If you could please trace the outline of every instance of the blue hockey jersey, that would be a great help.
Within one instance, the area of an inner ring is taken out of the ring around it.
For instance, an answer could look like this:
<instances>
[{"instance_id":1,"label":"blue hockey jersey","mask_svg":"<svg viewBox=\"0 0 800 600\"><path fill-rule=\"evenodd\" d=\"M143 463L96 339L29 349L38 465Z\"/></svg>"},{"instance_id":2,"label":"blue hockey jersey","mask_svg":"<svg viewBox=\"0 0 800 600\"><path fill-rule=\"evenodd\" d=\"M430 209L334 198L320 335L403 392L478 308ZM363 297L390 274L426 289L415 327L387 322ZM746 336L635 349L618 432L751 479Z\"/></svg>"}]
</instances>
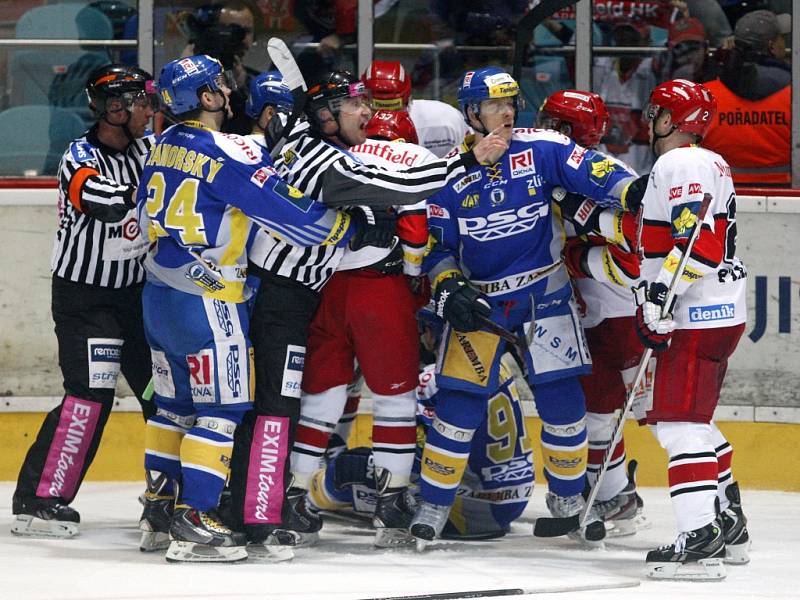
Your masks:
<instances>
[{"instance_id":1,"label":"blue hockey jersey","mask_svg":"<svg viewBox=\"0 0 800 600\"><path fill-rule=\"evenodd\" d=\"M433 246L423 265L434 285L455 272L461 272L486 295L501 301L523 301L529 308L531 292L538 296L555 292L568 283L566 271L559 266L564 236L559 220L553 218L551 200L553 186L559 185L570 191L591 197L602 206L620 207L623 194L634 177L605 155L583 148L557 132L533 129L515 129L508 152L494 165L473 167L462 177L428 200L428 219ZM532 285L542 282L535 290Z\"/></svg>"},{"instance_id":2,"label":"blue hockey jersey","mask_svg":"<svg viewBox=\"0 0 800 600\"><path fill-rule=\"evenodd\" d=\"M242 302L250 295L246 284L247 251L253 237L253 221L294 246L345 245L352 234L349 216L315 202L279 178L265 149L245 137L213 131L195 122L171 126L157 141L146 161L137 197L140 222L152 242L145 263L149 281L163 284L188 293L233 302Z\"/></svg>"}]
</instances>

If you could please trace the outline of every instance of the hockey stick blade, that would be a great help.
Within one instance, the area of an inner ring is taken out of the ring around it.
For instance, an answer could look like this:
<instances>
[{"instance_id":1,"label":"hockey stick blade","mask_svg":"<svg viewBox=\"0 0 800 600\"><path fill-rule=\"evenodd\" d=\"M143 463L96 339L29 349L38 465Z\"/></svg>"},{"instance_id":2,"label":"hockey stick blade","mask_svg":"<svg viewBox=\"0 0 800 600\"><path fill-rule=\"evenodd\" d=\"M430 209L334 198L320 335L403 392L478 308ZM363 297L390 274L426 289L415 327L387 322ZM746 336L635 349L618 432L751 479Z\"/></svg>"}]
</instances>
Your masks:
<instances>
[{"instance_id":1,"label":"hockey stick blade","mask_svg":"<svg viewBox=\"0 0 800 600\"><path fill-rule=\"evenodd\" d=\"M304 79L291 52L283 40L276 37L269 38L267 50L270 58L273 64L281 74L284 83L294 94L294 90L299 89L303 92L307 91L307 87Z\"/></svg>"},{"instance_id":2,"label":"hockey stick blade","mask_svg":"<svg viewBox=\"0 0 800 600\"><path fill-rule=\"evenodd\" d=\"M543 517L535 519L533 534L537 537L560 537L578 529L580 523L578 514L567 517Z\"/></svg>"}]
</instances>

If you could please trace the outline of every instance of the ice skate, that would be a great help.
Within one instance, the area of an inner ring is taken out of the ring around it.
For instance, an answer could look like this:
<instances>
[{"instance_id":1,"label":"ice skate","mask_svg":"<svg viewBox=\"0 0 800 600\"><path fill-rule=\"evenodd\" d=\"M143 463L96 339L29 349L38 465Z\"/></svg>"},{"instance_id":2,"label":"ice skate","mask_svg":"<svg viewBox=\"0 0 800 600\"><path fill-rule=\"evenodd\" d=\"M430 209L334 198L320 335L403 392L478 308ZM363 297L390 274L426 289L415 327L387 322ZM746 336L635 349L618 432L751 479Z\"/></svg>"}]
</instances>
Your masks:
<instances>
[{"instance_id":1,"label":"ice skate","mask_svg":"<svg viewBox=\"0 0 800 600\"><path fill-rule=\"evenodd\" d=\"M741 506L741 499L737 481L727 486L726 495L730 503L729 507L721 513L720 518L724 534L726 550L724 562L731 564L745 564L749 562L749 551L751 543L746 525L748 520L743 513Z\"/></svg>"},{"instance_id":2,"label":"ice skate","mask_svg":"<svg viewBox=\"0 0 800 600\"><path fill-rule=\"evenodd\" d=\"M723 562L725 555L725 543L723 531L718 518L707 525L686 533L681 533L673 544L663 546L648 553L646 559L649 577L657 579L666 579L704 581L719 580L726 578L726 571Z\"/></svg>"},{"instance_id":3,"label":"ice skate","mask_svg":"<svg viewBox=\"0 0 800 600\"><path fill-rule=\"evenodd\" d=\"M234 532L221 523L215 511L201 511L180 503L175 508L170 528L171 541L165 559L170 562L235 562L247 559L248 555L245 548L246 538L243 533Z\"/></svg>"},{"instance_id":4,"label":"ice skate","mask_svg":"<svg viewBox=\"0 0 800 600\"><path fill-rule=\"evenodd\" d=\"M586 525L567 534L570 538L580 541L591 547L601 547L606 534L605 526L594 505L588 513ZM579 515L585 505L584 495L578 494L567 497L560 496L548 491L545 498L546 504L553 517L562 518Z\"/></svg>"},{"instance_id":5,"label":"ice skate","mask_svg":"<svg viewBox=\"0 0 800 600\"><path fill-rule=\"evenodd\" d=\"M43 538L59 538L66 539L76 537L79 533L80 515L76 510L64 504L57 498L41 498L37 497L21 498L15 494L12 501L12 511L15 516L11 526L11 533L20 536Z\"/></svg>"},{"instance_id":6,"label":"ice skate","mask_svg":"<svg viewBox=\"0 0 800 600\"><path fill-rule=\"evenodd\" d=\"M392 477L390 472L381 468L376 468L375 478L378 498L373 519L373 525L376 529L376 535L373 543L376 547L385 548L410 545L415 544L415 538L409 530L416 510L416 502L406 486L398 487L390 487Z\"/></svg>"},{"instance_id":7,"label":"ice skate","mask_svg":"<svg viewBox=\"0 0 800 600\"><path fill-rule=\"evenodd\" d=\"M295 537L290 531L275 528L261 541L248 541L247 547L247 551L250 561L263 562L281 562L290 560L294 558Z\"/></svg>"},{"instance_id":8,"label":"ice skate","mask_svg":"<svg viewBox=\"0 0 800 600\"><path fill-rule=\"evenodd\" d=\"M169 480L165 474L147 470L145 471L147 490L139 499L144 508L139 523L139 527L142 532L142 537L140 543L140 551L145 552L164 550L170 545L169 531L175 504L175 494L165 492Z\"/></svg>"},{"instance_id":9,"label":"ice skate","mask_svg":"<svg viewBox=\"0 0 800 600\"><path fill-rule=\"evenodd\" d=\"M416 540L416 546L418 551L424 550L428 543L441 536L442 531L447 522L451 506L437 505L423 501L419 503L411 522L410 531Z\"/></svg>"},{"instance_id":10,"label":"ice skate","mask_svg":"<svg viewBox=\"0 0 800 600\"><path fill-rule=\"evenodd\" d=\"M594 507L605 524L607 537L621 537L635 534L638 530L647 528L651 525L642 514L643 501L636 491L635 476L637 465L636 460L630 460L628 467L628 483L622 491L611 499L604 501L595 501Z\"/></svg>"},{"instance_id":11,"label":"ice skate","mask_svg":"<svg viewBox=\"0 0 800 600\"><path fill-rule=\"evenodd\" d=\"M292 547L304 547L316 544L319 539L319 532L322 528L323 522L318 510L308 503L306 490L298 487L290 487L286 494L282 515L283 523L272 531L275 543Z\"/></svg>"},{"instance_id":12,"label":"ice skate","mask_svg":"<svg viewBox=\"0 0 800 600\"><path fill-rule=\"evenodd\" d=\"M139 523L139 528L142 532L140 544L140 551L149 552L167 549L170 544L169 530L174 508L175 497L171 495L161 495L148 491L139 498L144 506Z\"/></svg>"}]
</instances>

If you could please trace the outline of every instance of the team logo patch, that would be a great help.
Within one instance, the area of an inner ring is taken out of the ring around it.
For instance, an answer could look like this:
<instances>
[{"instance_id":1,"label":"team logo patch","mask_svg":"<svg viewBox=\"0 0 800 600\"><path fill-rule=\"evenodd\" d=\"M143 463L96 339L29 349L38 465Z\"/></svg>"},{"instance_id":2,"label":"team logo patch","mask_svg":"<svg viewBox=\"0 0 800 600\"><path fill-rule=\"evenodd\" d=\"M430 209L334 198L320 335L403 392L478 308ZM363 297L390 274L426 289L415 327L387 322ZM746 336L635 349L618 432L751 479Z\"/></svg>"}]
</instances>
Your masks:
<instances>
[{"instance_id":1,"label":"team logo patch","mask_svg":"<svg viewBox=\"0 0 800 600\"><path fill-rule=\"evenodd\" d=\"M509 158L512 179L527 176L536 173L533 157L532 149L529 148L522 152L511 154Z\"/></svg>"},{"instance_id":2,"label":"team logo patch","mask_svg":"<svg viewBox=\"0 0 800 600\"><path fill-rule=\"evenodd\" d=\"M310 198L305 196L301 191L287 184L281 178L276 178L276 182L272 190L288 201L303 213L307 213L310 209L314 201Z\"/></svg>"},{"instance_id":3,"label":"team logo patch","mask_svg":"<svg viewBox=\"0 0 800 600\"><path fill-rule=\"evenodd\" d=\"M490 194L491 206L497 206L503 204L505 201L505 192L500 188L496 188L491 190Z\"/></svg>"},{"instance_id":4,"label":"team logo patch","mask_svg":"<svg viewBox=\"0 0 800 600\"><path fill-rule=\"evenodd\" d=\"M735 303L726 303L724 304L701 306L694 306L689 308L689 322L702 322L732 319L735 317Z\"/></svg>"},{"instance_id":5,"label":"team logo patch","mask_svg":"<svg viewBox=\"0 0 800 600\"><path fill-rule=\"evenodd\" d=\"M614 162L610 159L598 157L591 162L591 167L590 180L600 186L604 186L610 176L616 169Z\"/></svg>"},{"instance_id":6,"label":"team logo patch","mask_svg":"<svg viewBox=\"0 0 800 600\"><path fill-rule=\"evenodd\" d=\"M685 237L697 221L697 212L699 212L700 202L691 202L675 206L671 211L672 233L673 237Z\"/></svg>"}]
</instances>

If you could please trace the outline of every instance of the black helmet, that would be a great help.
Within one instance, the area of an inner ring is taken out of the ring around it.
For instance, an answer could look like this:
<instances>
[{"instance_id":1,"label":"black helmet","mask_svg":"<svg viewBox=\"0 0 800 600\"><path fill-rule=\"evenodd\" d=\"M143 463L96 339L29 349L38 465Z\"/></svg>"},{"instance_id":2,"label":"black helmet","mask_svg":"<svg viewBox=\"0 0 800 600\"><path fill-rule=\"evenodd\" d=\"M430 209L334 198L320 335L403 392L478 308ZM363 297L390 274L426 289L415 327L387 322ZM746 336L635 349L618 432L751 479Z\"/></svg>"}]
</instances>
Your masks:
<instances>
[{"instance_id":1,"label":"black helmet","mask_svg":"<svg viewBox=\"0 0 800 600\"><path fill-rule=\"evenodd\" d=\"M321 130L323 123L319 116L318 111L325 108L329 110L333 117L338 122L339 111L344 100L350 98L362 96L368 98L368 92L362 82L348 71L333 71L319 78L315 83L311 85L306 93L308 100L305 110L312 127Z\"/></svg>"},{"instance_id":2,"label":"black helmet","mask_svg":"<svg viewBox=\"0 0 800 600\"><path fill-rule=\"evenodd\" d=\"M99 68L92 72L87 81L86 90L90 106L99 119L109 112L115 112L119 110L130 110L136 102L147 102L157 111L159 104L158 96L151 75L138 67L123 64L113 63ZM109 103L110 99L120 99L119 103Z\"/></svg>"}]
</instances>

